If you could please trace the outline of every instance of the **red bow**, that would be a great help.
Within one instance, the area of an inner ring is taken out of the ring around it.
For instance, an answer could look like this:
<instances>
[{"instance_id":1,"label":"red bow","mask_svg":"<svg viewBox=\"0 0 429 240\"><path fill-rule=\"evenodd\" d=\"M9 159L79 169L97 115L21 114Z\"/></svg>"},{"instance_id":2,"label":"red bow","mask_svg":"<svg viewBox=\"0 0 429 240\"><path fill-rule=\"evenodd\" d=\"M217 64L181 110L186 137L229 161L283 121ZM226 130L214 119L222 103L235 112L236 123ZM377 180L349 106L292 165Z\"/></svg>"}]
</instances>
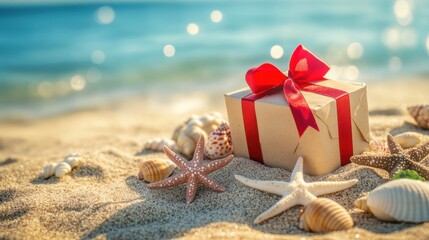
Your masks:
<instances>
[{"instance_id":1,"label":"red bow","mask_svg":"<svg viewBox=\"0 0 429 240\"><path fill-rule=\"evenodd\" d=\"M288 75L286 75L273 65L268 63L263 64L259 67L250 69L246 74L246 81L253 93L258 95L283 85L283 91L292 113L300 136L302 136L305 131L308 127L311 127L318 131L319 130L314 116L311 110L301 92L300 88L311 82L324 80L324 75L330 70L329 66L301 45L299 45L294 51L290 60Z\"/></svg>"}]
</instances>

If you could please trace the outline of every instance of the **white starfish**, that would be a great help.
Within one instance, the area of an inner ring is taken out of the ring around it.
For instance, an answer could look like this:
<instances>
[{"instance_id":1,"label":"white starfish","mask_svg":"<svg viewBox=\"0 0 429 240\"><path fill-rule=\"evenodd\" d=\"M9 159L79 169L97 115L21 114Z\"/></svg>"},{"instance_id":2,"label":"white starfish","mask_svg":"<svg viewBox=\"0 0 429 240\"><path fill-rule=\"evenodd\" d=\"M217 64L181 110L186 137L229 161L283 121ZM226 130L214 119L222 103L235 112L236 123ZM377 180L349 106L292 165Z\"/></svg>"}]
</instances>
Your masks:
<instances>
[{"instance_id":1,"label":"white starfish","mask_svg":"<svg viewBox=\"0 0 429 240\"><path fill-rule=\"evenodd\" d=\"M275 205L258 216L254 221L255 225L277 215L290 208L296 205L305 205L320 195L336 192L349 188L356 184L359 180L355 179L347 181L331 182L333 181L307 183L304 181L303 166L303 158L299 157L290 177L290 182L278 181L262 181L249 179L239 175L235 175L235 178L243 184L256 189L283 196Z\"/></svg>"}]
</instances>

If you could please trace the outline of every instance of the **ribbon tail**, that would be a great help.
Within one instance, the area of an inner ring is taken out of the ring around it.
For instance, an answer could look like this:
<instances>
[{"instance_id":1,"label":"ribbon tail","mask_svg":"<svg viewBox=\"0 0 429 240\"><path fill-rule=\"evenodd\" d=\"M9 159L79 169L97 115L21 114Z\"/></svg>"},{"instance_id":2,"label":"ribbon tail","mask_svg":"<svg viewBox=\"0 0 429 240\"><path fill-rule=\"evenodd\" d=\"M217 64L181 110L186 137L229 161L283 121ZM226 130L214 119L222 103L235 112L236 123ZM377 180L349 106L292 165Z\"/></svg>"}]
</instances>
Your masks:
<instances>
[{"instance_id":1,"label":"ribbon tail","mask_svg":"<svg viewBox=\"0 0 429 240\"><path fill-rule=\"evenodd\" d=\"M291 79L287 79L283 86L283 91L289 105L300 137L301 137L309 126L318 131L319 129L314 116L304 97L295 84Z\"/></svg>"}]
</instances>

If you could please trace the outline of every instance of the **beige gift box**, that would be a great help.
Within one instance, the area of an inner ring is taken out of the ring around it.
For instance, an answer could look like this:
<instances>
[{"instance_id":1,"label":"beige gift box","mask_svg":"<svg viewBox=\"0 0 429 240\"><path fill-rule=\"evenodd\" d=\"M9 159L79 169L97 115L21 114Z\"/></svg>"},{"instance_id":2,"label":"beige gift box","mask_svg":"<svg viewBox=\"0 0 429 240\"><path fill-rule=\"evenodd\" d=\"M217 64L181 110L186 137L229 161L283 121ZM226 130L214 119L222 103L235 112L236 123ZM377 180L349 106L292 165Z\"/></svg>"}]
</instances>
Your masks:
<instances>
[{"instance_id":1,"label":"beige gift box","mask_svg":"<svg viewBox=\"0 0 429 240\"><path fill-rule=\"evenodd\" d=\"M254 102L260 143L264 164L273 167L279 167L291 171L300 155L304 157L304 173L311 175L322 175L333 171L341 166L337 114L336 99L313 93L302 91L303 95L316 119L319 131L309 127L300 138L291 111L282 91L262 97ZM359 154L369 149L369 142L370 138L369 131L366 85L361 83L326 80L316 84L349 92L350 104L353 150L353 154ZM241 101L243 97L251 93L250 88L244 88L224 95L226 103L235 156L249 158L248 146L245 133Z\"/></svg>"}]
</instances>

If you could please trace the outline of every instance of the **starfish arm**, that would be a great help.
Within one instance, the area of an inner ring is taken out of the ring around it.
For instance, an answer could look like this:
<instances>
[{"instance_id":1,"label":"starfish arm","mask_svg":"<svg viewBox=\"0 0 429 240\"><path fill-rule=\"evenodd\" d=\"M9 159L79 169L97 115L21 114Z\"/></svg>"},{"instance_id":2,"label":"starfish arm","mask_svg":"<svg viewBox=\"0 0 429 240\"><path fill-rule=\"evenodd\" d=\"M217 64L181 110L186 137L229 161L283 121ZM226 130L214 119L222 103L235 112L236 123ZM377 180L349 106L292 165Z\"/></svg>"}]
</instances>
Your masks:
<instances>
[{"instance_id":1,"label":"starfish arm","mask_svg":"<svg viewBox=\"0 0 429 240\"><path fill-rule=\"evenodd\" d=\"M390 172L395 166L397 162L394 160L398 157L397 156L391 155L356 155L358 156L353 156L350 158L351 162L355 163L356 164L368 166L383 169Z\"/></svg>"},{"instance_id":2,"label":"starfish arm","mask_svg":"<svg viewBox=\"0 0 429 240\"><path fill-rule=\"evenodd\" d=\"M221 192L225 191L225 188L221 185L215 181L206 177L207 176L199 175L198 178L200 182L214 191L219 192Z\"/></svg>"},{"instance_id":3,"label":"starfish arm","mask_svg":"<svg viewBox=\"0 0 429 240\"><path fill-rule=\"evenodd\" d=\"M391 154L398 154L402 152L403 150L401 146L397 143L395 141L392 135L388 134L387 139L388 146L390 150Z\"/></svg>"},{"instance_id":4,"label":"starfish arm","mask_svg":"<svg viewBox=\"0 0 429 240\"><path fill-rule=\"evenodd\" d=\"M253 180L239 175L235 175L235 177L238 181L247 186L253 188L263 191L275 194L280 195L282 196L290 191L288 182L278 181L267 181Z\"/></svg>"},{"instance_id":5,"label":"starfish arm","mask_svg":"<svg viewBox=\"0 0 429 240\"><path fill-rule=\"evenodd\" d=\"M198 184L196 177L192 177L188 179L187 185L186 196L186 200L187 204L191 203L194 199L196 195Z\"/></svg>"},{"instance_id":6,"label":"starfish arm","mask_svg":"<svg viewBox=\"0 0 429 240\"><path fill-rule=\"evenodd\" d=\"M190 161L200 164L204 158L204 138L202 134L199 138L198 143L197 141L196 147L194 151L193 159Z\"/></svg>"},{"instance_id":7,"label":"starfish arm","mask_svg":"<svg viewBox=\"0 0 429 240\"><path fill-rule=\"evenodd\" d=\"M177 164L182 171L188 169L188 161L185 160L180 156L174 152L166 146L165 145L163 149L168 158L176 164Z\"/></svg>"},{"instance_id":8,"label":"starfish arm","mask_svg":"<svg viewBox=\"0 0 429 240\"><path fill-rule=\"evenodd\" d=\"M234 156L232 155L230 155L226 157L221 159L211 161L208 163L204 164L202 168L202 172L203 172L206 174L213 172L229 164L234 158Z\"/></svg>"},{"instance_id":9,"label":"starfish arm","mask_svg":"<svg viewBox=\"0 0 429 240\"><path fill-rule=\"evenodd\" d=\"M397 164L389 173L389 178L392 179L394 175L398 172L403 170L410 169L410 166L404 162L403 164Z\"/></svg>"},{"instance_id":10,"label":"starfish arm","mask_svg":"<svg viewBox=\"0 0 429 240\"><path fill-rule=\"evenodd\" d=\"M422 161L425 157L429 155L429 142L426 143L418 147L409 149L405 151L405 154L412 160L418 162Z\"/></svg>"},{"instance_id":11,"label":"starfish arm","mask_svg":"<svg viewBox=\"0 0 429 240\"><path fill-rule=\"evenodd\" d=\"M299 204L298 196L296 194L292 193L292 194L285 196L274 205L270 208L258 216L257 217L254 221L255 224L258 224L281 213L286 210L298 204Z\"/></svg>"},{"instance_id":12,"label":"starfish arm","mask_svg":"<svg viewBox=\"0 0 429 240\"><path fill-rule=\"evenodd\" d=\"M429 180L429 168L425 166L422 164L414 162L411 162L409 165L409 169L412 170L416 171L421 177L425 178L426 181Z\"/></svg>"},{"instance_id":13,"label":"starfish arm","mask_svg":"<svg viewBox=\"0 0 429 240\"><path fill-rule=\"evenodd\" d=\"M294 177L300 177L302 176L303 178L303 157L299 157L295 165L290 177L290 181L292 181L296 178ZM299 173L298 175L296 174Z\"/></svg>"},{"instance_id":14,"label":"starfish arm","mask_svg":"<svg viewBox=\"0 0 429 240\"><path fill-rule=\"evenodd\" d=\"M183 173L181 173L181 174L173 176L158 182L151 183L147 185L150 188L165 188L182 184L182 183L186 182L187 178L187 176Z\"/></svg>"},{"instance_id":15,"label":"starfish arm","mask_svg":"<svg viewBox=\"0 0 429 240\"><path fill-rule=\"evenodd\" d=\"M342 181L334 182L330 181L324 182L319 182L307 183L307 188L309 192L316 196L332 193L344 190L353 186L358 183L358 179L351 179L353 180L346 181Z\"/></svg>"}]
</instances>

